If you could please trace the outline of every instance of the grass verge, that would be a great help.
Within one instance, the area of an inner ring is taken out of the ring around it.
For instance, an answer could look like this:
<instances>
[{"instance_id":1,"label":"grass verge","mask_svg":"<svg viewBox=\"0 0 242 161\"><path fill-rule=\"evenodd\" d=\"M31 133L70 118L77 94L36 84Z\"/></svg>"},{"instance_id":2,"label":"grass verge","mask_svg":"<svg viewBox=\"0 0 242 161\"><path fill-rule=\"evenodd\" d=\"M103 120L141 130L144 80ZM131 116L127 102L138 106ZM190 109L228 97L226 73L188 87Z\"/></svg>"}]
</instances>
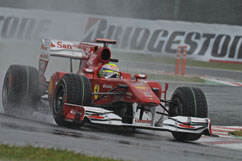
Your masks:
<instances>
[{"instance_id":1,"label":"grass verge","mask_svg":"<svg viewBox=\"0 0 242 161\"><path fill-rule=\"evenodd\" d=\"M161 64L171 64L175 65L176 61L176 58L164 56L155 56L147 54L143 54L127 53L123 53L115 51L114 53L113 51L113 57L115 57L122 60L129 60L141 62L149 62ZM231 64L227 63L209 62L199 61L195 60L187 59L186 64L188 66L198 67L209 68L222 69L231 70L242 71L242 64Z\"/></svg>"},{"instance_id":2,"label":"grass verge","mask_svg":"<svg viewBox=\"0 0 242 161\"><path fill-rule=\"evenodd\" d=\"M63 150L50 148L42 148L36 147L38 148L28 145L23 147L4 145L0 145L0 160L3 161L117 161L117 160L106 158L89 156L84 154L77 153L72 151Z\"/></svg>"},{"instance_id":3,"label":"grass verge","mask_svg":"<svg viewBox=\"0 0 242 161\"><path fill-rule=\"evenodd\" d=\"M229 132L230 135L242 137L242 130L238 131L235 131Z\"/></svg>"}]
</instances>

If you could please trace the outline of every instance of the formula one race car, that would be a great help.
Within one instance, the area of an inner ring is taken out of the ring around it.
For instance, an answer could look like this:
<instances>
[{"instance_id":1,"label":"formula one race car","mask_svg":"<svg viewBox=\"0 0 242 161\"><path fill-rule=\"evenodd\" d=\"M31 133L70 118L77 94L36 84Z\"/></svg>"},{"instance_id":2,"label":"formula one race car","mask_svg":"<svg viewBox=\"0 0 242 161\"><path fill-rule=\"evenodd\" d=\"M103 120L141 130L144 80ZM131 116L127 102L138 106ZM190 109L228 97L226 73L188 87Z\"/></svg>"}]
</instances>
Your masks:
<instances>
[{"instance_id":1,"label":"formula one race car","mask_svg":"<svg viewBox=\"0 0 242 161\"><path fill-rule=\"evenodd\" d=\"M207 103L204 93L199 88L187 87L180 87L175 90L170 100L166 100L168 84L163 88L160 83L146 80L146 75L142 74L136 74L132 77L130 73L115 71L116 77L110 77L100 76L99 72L102 70L103 66L111 62L118 62L118 59L112 59L109 44L115 44L117 41L106 39L98 39L93 43L85 43L79 42L42 39L41 52L39 63L39 70L33 67L20 65L11 65L6 73L3 86L2 97L2 101L5 112L11 114L19 114L23 115L30 111L37 111L44 100L49 102L54 119L58 125L70 127L79 127L87 123L120 127L138 128L165 131L170 131L176 140L183 141L193 141L198 139L203 135L211 135L211 126L210 119L207 118ZM50 56L70 58L70 73L60 72L55 72L51 77L49 81L46 81L45 73ZM72 59L78 59L80 63L77 73L72 73Z\"/></svg>"}]
</instances>

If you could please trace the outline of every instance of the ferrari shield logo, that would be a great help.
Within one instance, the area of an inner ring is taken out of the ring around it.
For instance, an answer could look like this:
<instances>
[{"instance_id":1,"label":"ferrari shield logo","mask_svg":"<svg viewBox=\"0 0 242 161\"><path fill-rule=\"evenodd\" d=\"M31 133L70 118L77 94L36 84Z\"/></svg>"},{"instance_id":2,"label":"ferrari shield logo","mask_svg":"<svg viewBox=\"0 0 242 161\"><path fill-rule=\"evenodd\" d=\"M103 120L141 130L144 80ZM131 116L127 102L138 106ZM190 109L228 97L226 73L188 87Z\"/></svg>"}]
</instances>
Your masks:
<instances>
[{"instance_id":1,"label":"ferrari shield logo","mask_svg":"<svg viewBox=\"0 0 242 161\"><path fill-rule=\"evenodd\" d=\"M99 93L100 87L97 83L94 87L94 93ZM97 99L98 97L98 95L94 95L94 98Z\"/></svg>"}]
</instances>

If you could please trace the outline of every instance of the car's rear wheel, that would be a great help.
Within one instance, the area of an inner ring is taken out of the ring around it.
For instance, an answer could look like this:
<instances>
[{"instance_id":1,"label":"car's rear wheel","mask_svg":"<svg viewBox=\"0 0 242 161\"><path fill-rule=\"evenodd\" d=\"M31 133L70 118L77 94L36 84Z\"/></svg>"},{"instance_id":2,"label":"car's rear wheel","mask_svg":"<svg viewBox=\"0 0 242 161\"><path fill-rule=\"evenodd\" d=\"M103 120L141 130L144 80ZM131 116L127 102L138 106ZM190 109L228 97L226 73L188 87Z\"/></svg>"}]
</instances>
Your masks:
<instances>
[{"instance_id":1,"label":"car's rear wheel","mask_svg":"<svg viewBox=\"0 0 242 161\"><path fill-rule=\"evenodd\" d=\"M65 120L65 117L63 111L65 101L67 103L78 105L90 106L92 101L91 86L89 79L84 76L75 74L65 74L60 80L57 85L55 92L52 110L54 119L57 124L61 126L75 127L80 127L81 125L82 124L71 123Z\"/></svg>"},{"instance_id":2,"label":"car's rear wheel","mask_svg":"<svg viewBox=\"0 0 242 161\"><path fill-rule=\"evenodd\" d=\"M171 116L189 116L193 117L206 118L208 115L207 103L206 98L202 90L198 88L190 87L180 87L175 90L175 91L172 96L171 102L172 100L172 102L169 108L170 117ZM202 136L199 134L193 134L178 132L174 132L172 133L175 139L179 141L193 141L197 140Z\"/></svg>"},{"instance_id":3,"label":"car's rear wheel","mask_svg":"<svg viewBox=\"0 0 242 161\"><path fill-rule=\"evenodd\" d=\"M34 111L36 106L39 102L40 101L39 82L39 78L37 69L33 67L21 65L11 65L8 69L5 76L4 81L2 92L2 99L3 107L5 112L11 114L19 114L23 115L26 114L30 114Z\"/></svg>"}]
</instances>

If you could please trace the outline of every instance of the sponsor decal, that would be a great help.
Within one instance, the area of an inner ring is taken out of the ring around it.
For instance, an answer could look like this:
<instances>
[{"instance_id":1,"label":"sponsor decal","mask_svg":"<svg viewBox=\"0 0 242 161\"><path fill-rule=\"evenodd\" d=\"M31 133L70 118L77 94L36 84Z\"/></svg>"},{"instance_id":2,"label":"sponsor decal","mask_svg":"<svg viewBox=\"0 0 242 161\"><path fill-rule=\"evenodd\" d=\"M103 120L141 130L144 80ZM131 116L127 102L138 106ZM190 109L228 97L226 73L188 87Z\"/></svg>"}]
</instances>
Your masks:
<instances>
[{"instance_id":1,"label":"sponsor decal","mask_svg":"<svg viewBox=\"0 0 242 161\"><path fill-rule=\"evenodd\" d=\"M69 44L64 44L63 42L59 41L57 43L57 48L71 49L72 49L72 46Z\"/></svg>"},{"instance_id":2,"label":"sponsor decal","mask_svg":"<svg viewBox=\"0 0 242 161\"><path fill-rule=\"evenodd\" d=\"M103 88L109 88L109 89L113 88L113 85L105 84L103 84Z\"/></svg>"},{"instance_id":3,"label":"sponsor decal","mask_svg":"<svg viewBox=\"0 0 242 161\"><path fill-rule=\"evenodd\" d=\"M131 92L126 92L125 95L126 99L131 99L133 95Z\"/></svg>"},{"instance_id":4,"label":"sponsor decal","mask_svg":"<svg viewBox=\"0 0 242 161\"><path fill-rule=\"evenodd\" d=\"M141 82L137 82L133 84L133 87L139 89L143 90L147 90L148 89L145 85L145 84Z\"/></svg>"},{"instance_id":5,"label":"sponsor decal","mask_svg":"<svg viewBox=\"0 0 242 161\"><path fill-rule=\"evenodd\" d=\"M134 86L135 88L143 90L146 90L148 88L145 86L136 86L138 85Z\"/></svg>"},{"instance_id":6,"label":"sponsor decal","mask_svg":"<svg viewBox=\"0 0 242 161\"><path fill-rule=\"evenodd\" d=\"M144 95L147 97L152 98L154 96L149 92L144 92Z\"/></svg>"},{"instance_id":7,"label":"sponsor decal","mask_svg":"<svg viewBox=\"0 0 242 161\"><path fill-rule=\"evenodd\" d=\"M52 40L51 44L51 48L52 50L57 48L58 49L72 49L73 47L72 48L72 43L67 41L60 41ZM73 46L75 46L74 43Z\"/></svg>"},{"instance_id":8,"label":"sponsor decal","mask_svg":"<svg viewBox=\"0 0 242 161\"><path fill-rule=\"evenodd\" d=\"M55 46L51 41L51 48L54 48Z\"/></svg>"},{"instance_id":9,"label":"sponsor decal","mask_svg":"<svg viewBox=\"0 0 242 161\"><path fill-rule=\"evenodd\" d=\"M237 35L233 33L227 34L226 30L221 31L217 32L209 28L209 24L205 29L201 27L200 30L194 29L194 31L183 29L185 30L174 29L172 30L168 27L163 28L162 21L159 23L152 22L156 27L152 27L146 23L144 23L144 27L134 25L125 23L125 25L111 19L105 18L101 18L89 17L86 24L84 41L91 41L97 38L105 38L117 40L118 43L113 48L131 51L150 52L150 53L175 55L177 51L177 46L184 45L188 46L188 50L187 54L193 56L199 57L204 59L205 56L207 60L212 59L223 59L238 60L242 62L242 35ZM192 23L189 24L192 26ZM177 22L173 22L174 24Z\"/></svg>"},{"instance_id":10,"label":"sponsor decal","mask_svg":"<svg viewBox=\"0 0 242 161\"><path fill-rule=\"evenodd\" d=\"M151 120L143 120L135 119L135 122L138 123L144 123L151 124Z\"/></svg>"},{"instance_id":11,"label":"sponsor decal","mask_svg":"<svg viewBox=\"0 0 242 161\"><path fill-rule=\"evenodd\" d=\"M104 117L103 116L95 115L92 115L88 116L88 118L95 119L104 119Z\"/></svg>"},{"instance_id":12,"label":"sponsor decal","mask_svg":"<svg viewBox=\"0 0 242 161\"><path fill-rule=\"evenodd\" d=\"M41 61L42 60L44 60L48 61L49 59L49 55L44 53L43 51L40 56Z\"/></svg>"},{"instance_id":13,"label":"sponsor decal","mask_svg":"<svg viewBox=\"0 0 242 161\"><path fill-rule=\"evenodd\" d=\"M99 93L100 89L100 86L97 84L95 84L94 89L94 93ZM98 97L98 95L94 95L94 98L97 99Z\"/></svg>"},{"instance_id":14,"label":"sponsor decal","mask_svg":"<svg viewBox=\"0 0 242 161\"><path fill-rule=\"evenodd\" d=\"M177 125L183 128L187 128L192 129L196 127L192 126L183 124L179 124Z\"/></svg>"}]
</instances>

